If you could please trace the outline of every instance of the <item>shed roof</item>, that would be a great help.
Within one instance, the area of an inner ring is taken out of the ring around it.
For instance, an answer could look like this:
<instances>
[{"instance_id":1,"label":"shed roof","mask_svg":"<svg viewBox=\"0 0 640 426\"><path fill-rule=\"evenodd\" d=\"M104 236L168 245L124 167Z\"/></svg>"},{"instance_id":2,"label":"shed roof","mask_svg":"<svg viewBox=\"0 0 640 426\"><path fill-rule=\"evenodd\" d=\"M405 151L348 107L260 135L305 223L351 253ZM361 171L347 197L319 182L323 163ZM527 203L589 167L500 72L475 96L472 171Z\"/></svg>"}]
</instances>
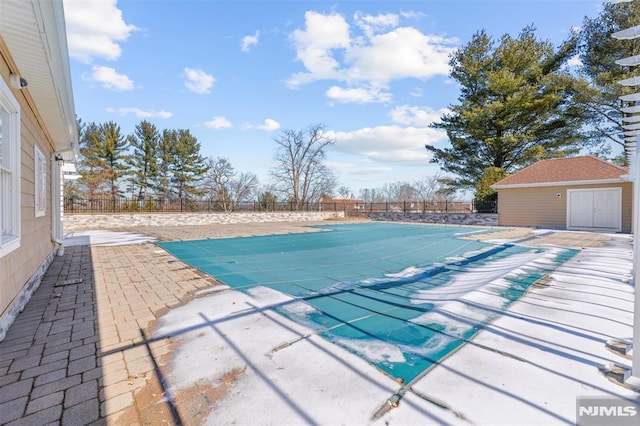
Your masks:
<instances>
[{"instance_id":1,"label":"shed roof","mask_svg":"<svg viewBox=\"0 0 640 426\"><path fill-rule=\"evenodd\" d=\"M523 186L539 186L577 184L586 184L602 182L620 182L628 180L628 169L590 155L577 157L541 160L505 178L493 185L494 189Z\"/></svg>"}]
</instances>

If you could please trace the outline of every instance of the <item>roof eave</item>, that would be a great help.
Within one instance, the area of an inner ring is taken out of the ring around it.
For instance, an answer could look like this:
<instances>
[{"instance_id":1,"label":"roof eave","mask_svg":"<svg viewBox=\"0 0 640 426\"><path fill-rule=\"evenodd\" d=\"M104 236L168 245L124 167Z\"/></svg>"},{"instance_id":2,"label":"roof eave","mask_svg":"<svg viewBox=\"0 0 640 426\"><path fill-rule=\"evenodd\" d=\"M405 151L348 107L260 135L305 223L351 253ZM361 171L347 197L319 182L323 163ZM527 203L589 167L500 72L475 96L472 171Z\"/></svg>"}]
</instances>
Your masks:
<instances>
[{"instance_id":1,"label":"roof eave","mask_svg":"<svg viewBox=\"0 0 640 426\"><path fill-rule=\"evenodd\" d=\"M59 105L59 109L64 125L63 132L67 143L61 144L54 141L56 150L72 149L78 152L78 137L75 108L73 96L68 50L65 19L62 1L38 0L33 0L35 13L38 20L43 26L45 30L41 34L53 80L53 85ZM64 135L60 135L61 140Z\"/></svg>"},{"instance_id":2,"label":"roof eave","mask_svg":"<svg viewBox=\"0 0 640 426\"><path fill-rule=\"evenodd\" d=\"M3 14L0 18L0 26L2 30L2 37L6 44L17 69L11 71L17 73L27 81L28 86L23 89L35 105L39 119L48 135L54 151L71 151L78 154L78 140L66 35L63 6L61 0L32 0L28 2L21 0L2 0L4 3Z\"/></svg>"},{"instance_id":3,"label":"roof eave","mask_svg":"<svg viewBox=\"0 0 640 426\"><path fill-rule=\"evenodd\" d=\"M506 184L501 185L495 184L491 186L494 190L504 189L525 188L545 187L560 186L571 186L612 184L630 182L631 180L629 175L623 175L618 178L605 179L589 180L568 181L550 182L529 183L517 184Z\"/></svg>"}]
</instances>

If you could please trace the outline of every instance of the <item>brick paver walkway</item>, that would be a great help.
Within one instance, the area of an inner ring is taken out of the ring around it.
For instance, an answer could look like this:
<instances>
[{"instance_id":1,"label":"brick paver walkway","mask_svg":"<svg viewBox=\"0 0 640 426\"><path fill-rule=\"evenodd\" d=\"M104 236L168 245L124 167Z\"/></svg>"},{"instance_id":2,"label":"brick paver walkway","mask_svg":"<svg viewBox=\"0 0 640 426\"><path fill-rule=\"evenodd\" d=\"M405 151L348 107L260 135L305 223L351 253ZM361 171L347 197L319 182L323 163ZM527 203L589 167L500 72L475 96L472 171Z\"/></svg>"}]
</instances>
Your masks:
<instances>
[{"instance_id":1,"label":"brick paver walkway","mask_svg":"<svg viewBox=\"0 0 640 426\"><path fill-rule=\"evenodd\" d=\"M145 340L156 317L189 299L191 291L216 285L215 281L188 267L152 244L110 247L92 247L86 246L66 247L64 256L56 257L46 274L41 285L0 344L0 423L15 425L63 424L68 425L95 424L125 424L140 424L177 423L176 414L164 399L159 379L161 375L159 361L170 351L170 342L163 340L149 342Z\"/></svg>"}]
</instances>

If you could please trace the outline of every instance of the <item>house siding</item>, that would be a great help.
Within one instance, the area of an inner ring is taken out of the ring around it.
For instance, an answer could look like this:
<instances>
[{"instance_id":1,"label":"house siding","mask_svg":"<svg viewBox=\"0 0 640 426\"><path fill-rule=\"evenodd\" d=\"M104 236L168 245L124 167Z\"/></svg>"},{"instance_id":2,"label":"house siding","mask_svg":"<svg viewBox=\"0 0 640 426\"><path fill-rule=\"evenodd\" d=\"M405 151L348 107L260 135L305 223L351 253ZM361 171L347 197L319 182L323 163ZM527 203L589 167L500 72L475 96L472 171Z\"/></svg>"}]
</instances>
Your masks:
<instances>
[{"instance_id":1,"label":"house siding","mask_svg":"<svg viewBox=\"0 0 640 426\"><path fill-rule=\"evenodd\" d=\"M622 204L621 231L627 233L632 232L632 202L633 196L631 181L626 183L556 186L507 188L498 189L498 225L513 226L527 226L557 229L567 229L567 189L576 189L622 188Z\"/></svg>"},{"instance_id":2,"label":"house siding","mask_svg":"<svg viewBox=\"0 0 640 426\"><path fill-rule=\"evenodd\" d=\"M45 214L39 217L35 217L35 175L34 144L38 146L48 159L53 150L53 145L40 125L24 91L13 89L13 94L20 106L21 159L20 174L21 234L19 248L0 258L0 341L6 332L6 328L34 290L39 284L40 278L51 261L55 246L51 238L51 168L47 169L47 203ZM10 58L4 44L0 42L0 75L8 85L10 69L6 58Z\"/></svg>"}]
</instances>

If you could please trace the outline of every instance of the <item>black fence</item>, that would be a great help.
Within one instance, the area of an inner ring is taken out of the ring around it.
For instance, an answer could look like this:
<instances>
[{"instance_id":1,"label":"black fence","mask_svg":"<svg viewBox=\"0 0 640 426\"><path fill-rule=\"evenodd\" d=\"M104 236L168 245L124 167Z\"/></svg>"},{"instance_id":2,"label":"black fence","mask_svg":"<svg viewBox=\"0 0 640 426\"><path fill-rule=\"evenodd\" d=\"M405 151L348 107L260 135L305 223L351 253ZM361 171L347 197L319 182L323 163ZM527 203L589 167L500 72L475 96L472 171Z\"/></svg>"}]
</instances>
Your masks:
<instances>
[{"instance_id":1,"label":"black fence","mask_svg":"<svg viewBox=\"0 0 640 426\"><path fill-rule=\"evenodd\" d=\"M147 199L141 200L122 197L110 198L95 197L91 198L75 197L65 197L63 201L64 213L171 213L181 212L196 213L243 212L285 212L308 211L343 211L348 214L371 212L454 213L497 213L497 202L482 203L455 201L430 202L426 201L409 201L369 203L353 200L310 203L280 202L276 203L244 202L232 206L217 200L171 200Z\"/></svg>"}]
</instances>

